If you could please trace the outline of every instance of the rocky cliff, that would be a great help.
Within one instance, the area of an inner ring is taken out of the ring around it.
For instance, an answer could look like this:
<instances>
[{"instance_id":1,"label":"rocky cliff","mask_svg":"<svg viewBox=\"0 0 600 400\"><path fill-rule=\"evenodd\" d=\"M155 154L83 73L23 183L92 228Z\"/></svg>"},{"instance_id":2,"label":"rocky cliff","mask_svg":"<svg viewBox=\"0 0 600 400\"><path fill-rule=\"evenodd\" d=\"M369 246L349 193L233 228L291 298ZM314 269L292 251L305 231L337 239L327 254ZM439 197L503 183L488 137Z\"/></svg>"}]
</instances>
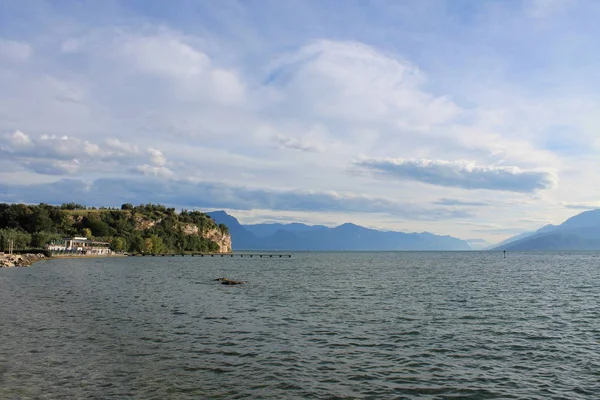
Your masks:
<instances>
[{"instance_id":1,"label":"rocky cliff","mask_svg":"<svg viewBox=\"0 0 600 400\"><path fill-rule=\"evenodd\" d=\"M228 253L232 252L232 247L231 234L224 232L217 228L213 228L208 230L204 232L202 236L207 239L211 240L219 245L219 253Z\"/></svg>"}]
</instances>

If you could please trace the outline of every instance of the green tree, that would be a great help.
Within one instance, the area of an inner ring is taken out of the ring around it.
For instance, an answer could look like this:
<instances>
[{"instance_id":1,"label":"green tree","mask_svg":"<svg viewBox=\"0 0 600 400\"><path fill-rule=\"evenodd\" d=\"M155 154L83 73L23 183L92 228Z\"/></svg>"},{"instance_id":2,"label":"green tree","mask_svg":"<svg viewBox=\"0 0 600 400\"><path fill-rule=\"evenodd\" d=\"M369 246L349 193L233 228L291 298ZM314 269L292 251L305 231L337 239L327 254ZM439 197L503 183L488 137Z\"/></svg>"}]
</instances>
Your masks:
<instances>
[{"instance_id":1,"label":"green tree","mask_svg":"<svg viewBox=\"0 0 600 400\"><path fill-rule=\"evenodd\" d=\"M53 222L49 215L48 211L44 208L40 206L31 214L29 219L30 221L29 231L32 232L51 231L53 227Z\"/></svg>"},{"instance_id":2,"label":"green tree","mask_svg":"<svg viewBox=\"0 0 600 400\"><path fill-rule=\"evenodd\" d=\"M132 252L141 252L145 251L145 242L143 238L138 234L133 234L135 235L132 235L130 240L128 240L128 243L130 243L129 247L129 251Z\"/></svg>"},{"instance_id":3,"label":"green tree","mask_svg":"<svg viewBox=\"0 0 600 400\"><path fill-rule=\"evenodd\" d=\"M120 252L125 251L126 247L126 243L124 239L120 237L115 237L111 242L110 246L112 251Z\"/></svg>"},{"instance_id":4,"label":"green tree","mask_svg":"<svg viewBox=\"0 0 600 400\"><path fill-rule=\"evenodd\" d=\"M61 209L66 210L79 210L86 209L86 207L80 204L72 202L68 203L63 203L60 207Z\"/></svg>"},{"instance_id":5,"label":"green tree","mask_svg":"<svg viewBox=\"0 0 600 400\"><path fill-rule=\"evenodd\" d=\"M83 226L91 230L93 236L98 237L106 237L111 236L111 229L109 225L100 219L96 216L92 217L84 217L83 222Z\"/></svg>"},{"instance_id":6,"label":"green tree","mask_svg":"<svg viewBox=\"0 0 600 400\"><path fill-rule=\"evenodd\" d=\"M36 232L31 235L31 247L36 248L42 248L52 240L61 240L61 235L55 233L49 232Z\"/></svg>"},{"instance_id":7,"label":"green tree","mask_svg":"<svg viewBox=\"0 0 600 400\"><path fill-rule=\"evenodd\" d=\"M25 232L20 231L16 229L0 229L0 246L3 251L8 251L9 247L9 243L12 239L13 243L14 249L24 249L30 247L31 241L31 235Z\"/></svg>"},{"instance_id":8,"label":"green tree","mask_svg":"<svg viewBox=\"0 0 600 400\"><path fill-rule=\"evenodd\" d=\"M154 234L149 237L151 245L151 249L150 252L156 254L164 253L165 251L165 247L162 238L155 234Z\"/></svg>"},{"instance_id":9,"label":"green tree","mask_svg":"<svg viewBox=\"0 0 600 400\"><path fill-rule=\"evenodd\" d=\"M228 228L225 224L222 223L218 225L219 229L220 230L222 234L227 234L229 233L229 229Z\"/></svg>"},{"instance_id":10,"label":"green tree","mask_svg":"<svg viewBox=\"0 0 600 400\"><path fill-rule=\"evenodd\" d=\"M87 238L89 239L93 238L91 229L87 228L83 228L82 231L82 235Z\"/></svg>"}]
</instances>

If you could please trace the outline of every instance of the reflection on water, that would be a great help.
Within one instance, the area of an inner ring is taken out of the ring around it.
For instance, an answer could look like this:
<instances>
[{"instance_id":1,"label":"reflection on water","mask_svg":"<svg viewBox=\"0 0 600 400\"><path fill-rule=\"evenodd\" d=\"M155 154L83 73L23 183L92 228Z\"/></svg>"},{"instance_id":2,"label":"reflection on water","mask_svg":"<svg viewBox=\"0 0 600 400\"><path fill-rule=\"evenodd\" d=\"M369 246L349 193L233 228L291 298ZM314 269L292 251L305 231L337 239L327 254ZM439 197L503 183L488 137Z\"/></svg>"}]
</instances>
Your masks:
<instances>
[{"instance_id":1,"label":"reflection on water","mask_svg":"<svg viewBox=\"0 0 600 400\"><path fill-rule=\"evenodd\" d=\"M125 398L179 399L184 398L550 398L593 399L600 393L600 253L547 253L509 254L505 260L499 253L456 253L297 253L290 259L209 258L141 258L54 260L23 269L0 269L0 399ZM247 285L225 287L212 279L223 276L249 281Z\"/></svg>"}]
</instances>

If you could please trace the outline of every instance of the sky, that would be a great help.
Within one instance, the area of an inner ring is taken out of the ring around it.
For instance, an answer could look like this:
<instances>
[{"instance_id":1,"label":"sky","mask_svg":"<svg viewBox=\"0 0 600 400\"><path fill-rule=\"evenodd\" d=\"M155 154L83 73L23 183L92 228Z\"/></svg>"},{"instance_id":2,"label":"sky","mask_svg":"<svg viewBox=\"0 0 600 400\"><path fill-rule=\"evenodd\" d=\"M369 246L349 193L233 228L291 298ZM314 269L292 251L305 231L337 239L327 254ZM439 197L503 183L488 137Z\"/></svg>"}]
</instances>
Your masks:
<instances>
[{"instance_id":1,"label":"sky","mask_svg":"<svg viewBox=\"0 0 600 400\"><path fill-rule=\"evenodd\" d=\"M593 0L319 0L36 1L0 0L0 202L50 203L77 202L90 206L159 203L181 209L226 210L244 223L293 221L334 226L347 221L375 229L433 233L494 242L562 220L588 209L600 208L600 54L598 50L600 2Z\"/></svg>"}]
</instances>

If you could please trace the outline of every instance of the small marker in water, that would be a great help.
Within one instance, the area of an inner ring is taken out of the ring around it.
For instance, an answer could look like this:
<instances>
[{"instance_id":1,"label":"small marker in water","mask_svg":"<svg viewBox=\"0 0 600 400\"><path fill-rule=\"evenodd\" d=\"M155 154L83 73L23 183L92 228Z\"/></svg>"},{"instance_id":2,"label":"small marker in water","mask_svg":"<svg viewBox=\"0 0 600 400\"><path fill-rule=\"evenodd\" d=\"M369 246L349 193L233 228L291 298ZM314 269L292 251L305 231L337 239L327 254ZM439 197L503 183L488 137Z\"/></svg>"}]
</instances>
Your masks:
<instances>
[{"instance_id":1,"label":"small marker in water","mask_svg":"<svg viewBox=\"0 0 600 400\"><path fill-rule=\"evenodd\" d=\"M504 257L505 259L506 257L506 250L503 251Z\"/></svg>"}]
</instances>

